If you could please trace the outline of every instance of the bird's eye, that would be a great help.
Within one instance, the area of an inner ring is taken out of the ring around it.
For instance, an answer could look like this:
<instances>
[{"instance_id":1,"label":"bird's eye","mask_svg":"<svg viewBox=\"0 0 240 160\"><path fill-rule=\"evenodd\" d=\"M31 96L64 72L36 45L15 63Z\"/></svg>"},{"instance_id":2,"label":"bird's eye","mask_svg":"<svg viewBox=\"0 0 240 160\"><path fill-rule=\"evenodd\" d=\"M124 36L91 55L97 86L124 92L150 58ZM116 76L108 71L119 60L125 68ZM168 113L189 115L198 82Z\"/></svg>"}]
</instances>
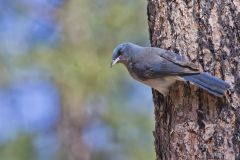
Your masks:
<instances>
[{"instance_id":1,"label":"bird's eye","mask_svg":"<svg viewBox=\"0 0 240 160\"><path fill-rule=\"evenodd\" d=\"M119 50L118 53L118 55L122 55L123 54L122 50Z\"/></svg>"}]
</instances>

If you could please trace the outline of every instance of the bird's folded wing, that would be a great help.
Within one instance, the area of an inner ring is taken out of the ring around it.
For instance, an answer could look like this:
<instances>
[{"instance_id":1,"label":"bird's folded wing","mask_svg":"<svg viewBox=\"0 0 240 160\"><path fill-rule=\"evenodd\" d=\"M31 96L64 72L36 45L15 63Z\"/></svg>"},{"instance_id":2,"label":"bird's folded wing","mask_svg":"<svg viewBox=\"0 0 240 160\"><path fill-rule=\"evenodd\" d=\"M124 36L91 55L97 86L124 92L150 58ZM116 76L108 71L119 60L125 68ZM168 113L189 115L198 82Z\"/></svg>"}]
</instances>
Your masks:
<instances>
[{"instance_id":1,"label":"bird's folded wing","mask_svg":"<svg viewBox=\"0 0 240 160\"><path fill-rule=\"evenodd\" d=\"M198 74L201 72L197 66L189 61L184 56L176 54L176 53L159 48L147 47L140 52L140 53L135 56L134 60L132 60L132 67L131 67L133 71L139 78L143 80L146 79L151 79L164 77L169 76L182 76Z\"/></svg>"},{"instance_id":2,"label":"bird's folded wing","mask_svg":"<svg viewBox=\"0 0 240 160\"><path fill-rule=\"evenodd\" d=\"M138 61L138 63L134 63L132 67L132 68L134 72L139 78L143 80L147 79L151 79L164 77L169 76L178 76L191 75L198 74L201 72L194 70L190 69L189 67L185 67L181 65L179 65L165 58L163 58L159 56L154 57L154 58L142 61Z\"/></svg>"},{"instance_id":3,"label":"bird's folded wing","mask_svg":"<svg viewBox=\"0 0 240 160\"><path fill-rule=\"evenodd\" d=\"M165 59L183 67L187 67L191 69L191 70L198 71L199 71L199 67L193 63L188 60L187 59L185 56L177 54L173 52L166 50L160 49L160 51L157 47L157 51L156 49L158 55Z\"/></svg>"}]
</instances>

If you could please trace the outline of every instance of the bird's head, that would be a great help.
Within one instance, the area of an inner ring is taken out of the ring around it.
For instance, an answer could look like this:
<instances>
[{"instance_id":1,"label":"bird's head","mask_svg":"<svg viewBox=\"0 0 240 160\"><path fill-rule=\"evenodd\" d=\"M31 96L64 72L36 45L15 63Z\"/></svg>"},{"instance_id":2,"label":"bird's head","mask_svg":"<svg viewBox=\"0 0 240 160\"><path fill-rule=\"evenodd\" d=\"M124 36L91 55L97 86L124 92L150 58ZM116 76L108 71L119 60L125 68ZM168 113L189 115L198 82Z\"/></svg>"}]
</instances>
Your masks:
<instances>
[{"instance_id":1,"label":"bird's head","mask_svg":"<svg viewBox=\"0 0 240 160\"><path fill-rule=\"evenodd\" d=\"M134 56L135 52L134 52L136 48L141 47L131 43L123 43L121 44L120 44L115 48L113 52L112 57L111 67L117 63L121 63L126 64L130 61L132 56Z\"/></svg>"},{"instance_id":2,"label":"bird's head","mask_svg":"<svg viewBox=\"0 0 240 160\"><path fill-rule=\"evenodd\" d=\"M123 44L119 44L114 50L112 54L112 58L111 67L117 63L127 63L127 62L129 58L130 44L128 43L121 43Z\"/></svg>"}]
</instances>

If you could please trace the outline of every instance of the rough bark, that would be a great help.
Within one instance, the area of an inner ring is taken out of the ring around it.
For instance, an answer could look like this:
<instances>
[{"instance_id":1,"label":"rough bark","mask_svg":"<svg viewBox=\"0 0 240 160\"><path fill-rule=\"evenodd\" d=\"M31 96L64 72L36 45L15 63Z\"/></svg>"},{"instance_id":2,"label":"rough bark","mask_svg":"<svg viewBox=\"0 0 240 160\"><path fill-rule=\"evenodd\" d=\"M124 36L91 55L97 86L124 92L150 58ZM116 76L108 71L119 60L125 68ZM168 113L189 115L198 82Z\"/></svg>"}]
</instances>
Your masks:
<instances>
[{"instance_id":1,"label":"rough bark","mask_svg":"<svg viewBox=\"0 0 240 160\"><path fill-rule=\"evenodd\" d=\"M233 159L239 159L240 155L240 63L240 0L152 0L148 0L148 17L151 45L167 49L187 55L190 60L198 65L204 70L228 82L232 86L231 90L227 92L225 96L221 98L217 98L194 86L178 82L171 89L167 97L163 98L157 91L153 90L153 96L155 107L155 129L154 133L156 153L157 159L224 159L228 160Z\"/></svg>"}]
</instances>

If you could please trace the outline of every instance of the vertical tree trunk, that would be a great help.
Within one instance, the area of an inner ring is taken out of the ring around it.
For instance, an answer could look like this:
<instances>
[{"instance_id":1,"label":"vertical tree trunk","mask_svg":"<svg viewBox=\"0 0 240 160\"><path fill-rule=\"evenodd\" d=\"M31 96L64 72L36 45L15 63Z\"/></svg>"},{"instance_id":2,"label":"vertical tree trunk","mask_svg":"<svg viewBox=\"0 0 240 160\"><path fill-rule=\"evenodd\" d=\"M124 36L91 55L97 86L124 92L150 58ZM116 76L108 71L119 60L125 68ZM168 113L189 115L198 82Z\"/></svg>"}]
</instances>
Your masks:
<instances>
[{"instance_id":1,"label":"vertical tree trunk","mask_svg":"<svg viewBox=\"0 0 240 160\"><path fill-rule=\"evenodd\" d=\"M151 45L182 53L188 56L191 61L197 64L204 70L228 82L233 88L222 98L217 98L196 87L179 82L172 87L167 98L163 98L157 91L153 90L153 96L155 107L155 119L156 121L154 134L157 159L232 159L239 159L240 155L240 63L240 0L152 0L148 0L148 17Z\"/></svg>"},{"instance_id":2,"label":"vertical tree trunk","mask_svg":"<svg viewBox=\"0 0 240 160\"><path fill-rule=\"evenodd\" d=\"M81 137L83 128L84 128L86 121L86 116L83 114L82 107L80 107L81 103L81 99L77 97L76 99L75 95L72 88L71 91L67 89L62 86L62 93L64 98L62 100L62 105L61 118L58 124L58 130L59 136L61 143L61 147L62 151L60 156L60 160L89 160L90 158L90 152Z\"/></svg>"}]
</instances>

